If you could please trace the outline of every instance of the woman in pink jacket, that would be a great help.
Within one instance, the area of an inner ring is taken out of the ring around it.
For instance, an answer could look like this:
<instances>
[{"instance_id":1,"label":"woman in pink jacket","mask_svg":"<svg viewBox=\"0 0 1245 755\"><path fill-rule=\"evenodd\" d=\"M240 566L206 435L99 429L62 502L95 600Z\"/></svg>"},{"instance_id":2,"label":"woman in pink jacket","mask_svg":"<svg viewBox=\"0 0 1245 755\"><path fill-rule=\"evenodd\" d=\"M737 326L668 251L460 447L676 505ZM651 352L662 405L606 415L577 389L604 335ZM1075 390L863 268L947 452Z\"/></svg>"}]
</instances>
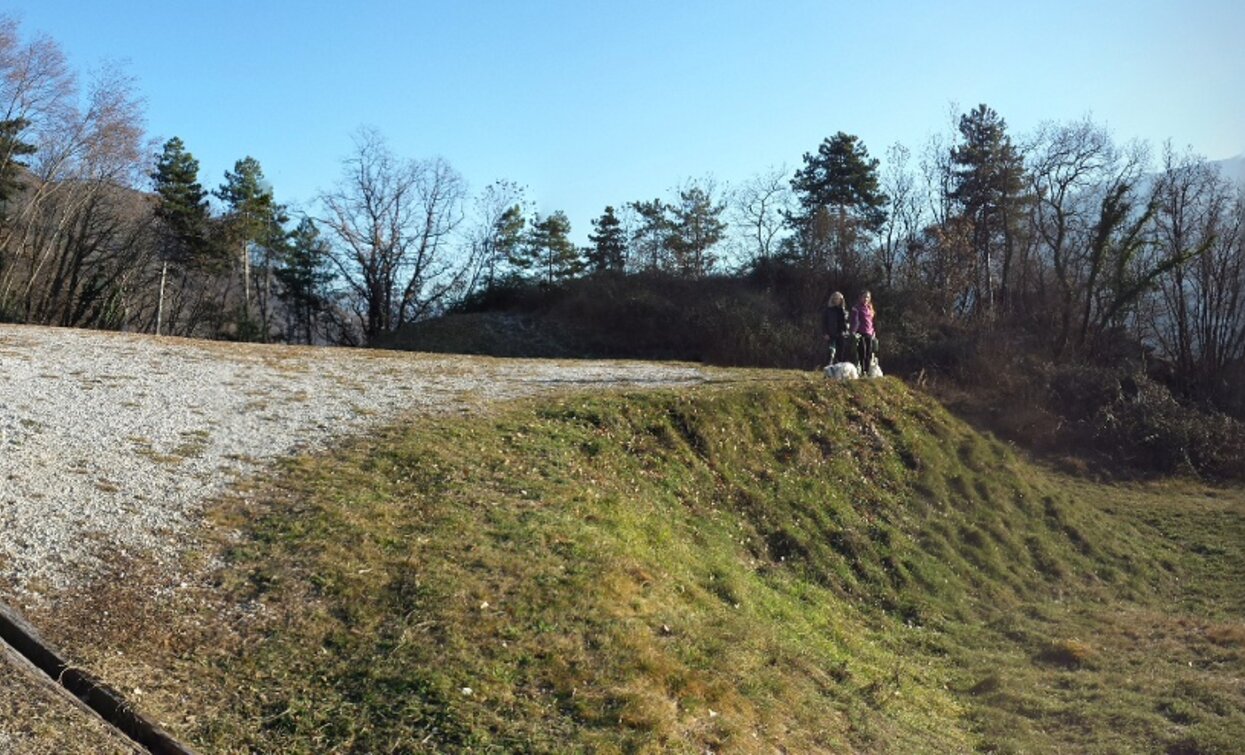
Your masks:
<instances>
[{"instance_id":1,"label":"woman in pink jacket","mask_svg":"<svg viewBox=\"0 0 1245 755\"><path fill-rule=\"evenodd\" d=\"M857 303L853 308L850 315L850 331L859 337L858 354L862 360L859 365L862 376L867 374L876 352L877 343L874 319L875 313L870 292L867 290L861 293Z\"/></svg>"}]
</instances>

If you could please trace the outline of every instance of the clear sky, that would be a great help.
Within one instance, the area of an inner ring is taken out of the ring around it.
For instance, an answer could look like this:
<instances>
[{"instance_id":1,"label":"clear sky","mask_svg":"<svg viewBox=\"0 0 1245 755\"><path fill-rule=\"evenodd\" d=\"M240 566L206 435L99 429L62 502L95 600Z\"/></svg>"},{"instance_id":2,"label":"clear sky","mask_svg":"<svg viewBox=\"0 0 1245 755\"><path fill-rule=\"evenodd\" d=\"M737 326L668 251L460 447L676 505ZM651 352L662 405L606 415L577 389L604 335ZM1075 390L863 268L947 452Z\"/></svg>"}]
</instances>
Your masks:
<instances>
[{"instance_id":1,"label":"clear sky","mask_svg":"<svg viewBox=\"0 0 1245 755\"><path fill-rule=\"evenodd\" d=\"M1069 121L1090 115L1123 142L1138 137L1158 146L1166 139L1215 160L1245 153L1245 3L1240 0L1106 0L873 2L701 0L598 2L591 0L214 0L0 0L0 12L16 18L25 39L42 32L58 42L82 77L105 61L121 62L146 100L147 128L154 138L180 137L200 161L202 183L214 188L238 158L258 158L279 200L308 210L315 193L335 182L356 128L373 125L405 158L445 157L476 191L497 178L525 184L539 212L566 211L581 242L604 205L663 196L688 177L714 176L719 183L738 181L774 165L799 166L802 155L839 130L858 135L876 158L898 140L916 152L931 134L950 130L952 103L964 111L984 102L1000 112L1018 138L1045 120Z\"/></svg>"}]
</instances>

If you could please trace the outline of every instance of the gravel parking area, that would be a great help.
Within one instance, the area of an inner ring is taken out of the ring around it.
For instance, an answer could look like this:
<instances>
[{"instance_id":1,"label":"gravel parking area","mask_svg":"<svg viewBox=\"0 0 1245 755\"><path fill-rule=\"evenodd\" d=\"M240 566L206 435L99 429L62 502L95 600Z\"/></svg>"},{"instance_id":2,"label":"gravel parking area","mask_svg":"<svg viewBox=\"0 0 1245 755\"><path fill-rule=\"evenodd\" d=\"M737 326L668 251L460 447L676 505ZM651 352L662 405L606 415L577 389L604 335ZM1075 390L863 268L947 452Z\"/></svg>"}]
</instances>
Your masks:
<instances>
[{"instance_id":1,"label":"gravel parking area","mask_svg":"<svg viewBox=\"0 0 1245 755\"><path fill-rule=\"evenodd\" d=\"M332 439L412 414L463 411L491 402L548 391L597 386L690 384L706 379L697 367L629 362L508 360L348 349L243 345L40 327L0 326L0 599L34 606L96 572L103 558L137 556L175 571L181 536L194 526L201 503L281 456L328 444Z\"/></svg>"}]
</instances>

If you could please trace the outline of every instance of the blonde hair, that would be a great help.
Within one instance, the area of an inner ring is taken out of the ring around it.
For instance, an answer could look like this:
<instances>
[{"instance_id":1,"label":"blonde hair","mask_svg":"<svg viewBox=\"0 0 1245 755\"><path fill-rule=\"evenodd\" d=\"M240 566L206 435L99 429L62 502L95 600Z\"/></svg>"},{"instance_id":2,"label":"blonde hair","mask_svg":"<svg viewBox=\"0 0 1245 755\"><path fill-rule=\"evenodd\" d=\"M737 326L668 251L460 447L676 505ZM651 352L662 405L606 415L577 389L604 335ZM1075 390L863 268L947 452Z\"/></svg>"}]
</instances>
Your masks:
<instances>
[{"instance_id":1,"label":"blonde hair","mask_svg":"<svg viewBox=\"0 0 1245 755\"><path fill-rule=\"evenodd\" d=\"M835 291L830 295L829 302L829 306L835 306L840 305L844 303L844 297L841 292Z\"/></svg>"}]
</instances>

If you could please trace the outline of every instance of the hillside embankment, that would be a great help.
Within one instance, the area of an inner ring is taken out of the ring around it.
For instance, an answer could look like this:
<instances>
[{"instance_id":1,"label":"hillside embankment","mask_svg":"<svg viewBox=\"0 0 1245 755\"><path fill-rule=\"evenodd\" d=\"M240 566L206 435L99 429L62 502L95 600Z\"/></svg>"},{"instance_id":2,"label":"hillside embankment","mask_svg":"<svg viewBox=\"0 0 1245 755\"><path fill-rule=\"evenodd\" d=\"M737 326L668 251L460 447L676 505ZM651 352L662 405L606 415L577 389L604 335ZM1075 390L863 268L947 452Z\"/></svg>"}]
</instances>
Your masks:
<instances>
[{"instance_id":1,"label":"hillside embankment","mask_svg":"<svg viewBox=\"0 0 1245 755\"><path fill-rule=\"evenodd\" d=\"M1107 486L1046 471L952 417L935 401L893 379L834 384L803 372L725 372L704 385L524 399L472 414L398 423L284 461L228 491L207 509L184 572L198 575L177 590L139 557L125 565L127 578L98 580L41 621L86 665L111 681L178 737L204 751L321 752L842 752L1086 751L1228 752L1245 737L1245 599L1238 587L1245 575L1245 492L1182 482Z\"/></svg>"}]
</instances>

